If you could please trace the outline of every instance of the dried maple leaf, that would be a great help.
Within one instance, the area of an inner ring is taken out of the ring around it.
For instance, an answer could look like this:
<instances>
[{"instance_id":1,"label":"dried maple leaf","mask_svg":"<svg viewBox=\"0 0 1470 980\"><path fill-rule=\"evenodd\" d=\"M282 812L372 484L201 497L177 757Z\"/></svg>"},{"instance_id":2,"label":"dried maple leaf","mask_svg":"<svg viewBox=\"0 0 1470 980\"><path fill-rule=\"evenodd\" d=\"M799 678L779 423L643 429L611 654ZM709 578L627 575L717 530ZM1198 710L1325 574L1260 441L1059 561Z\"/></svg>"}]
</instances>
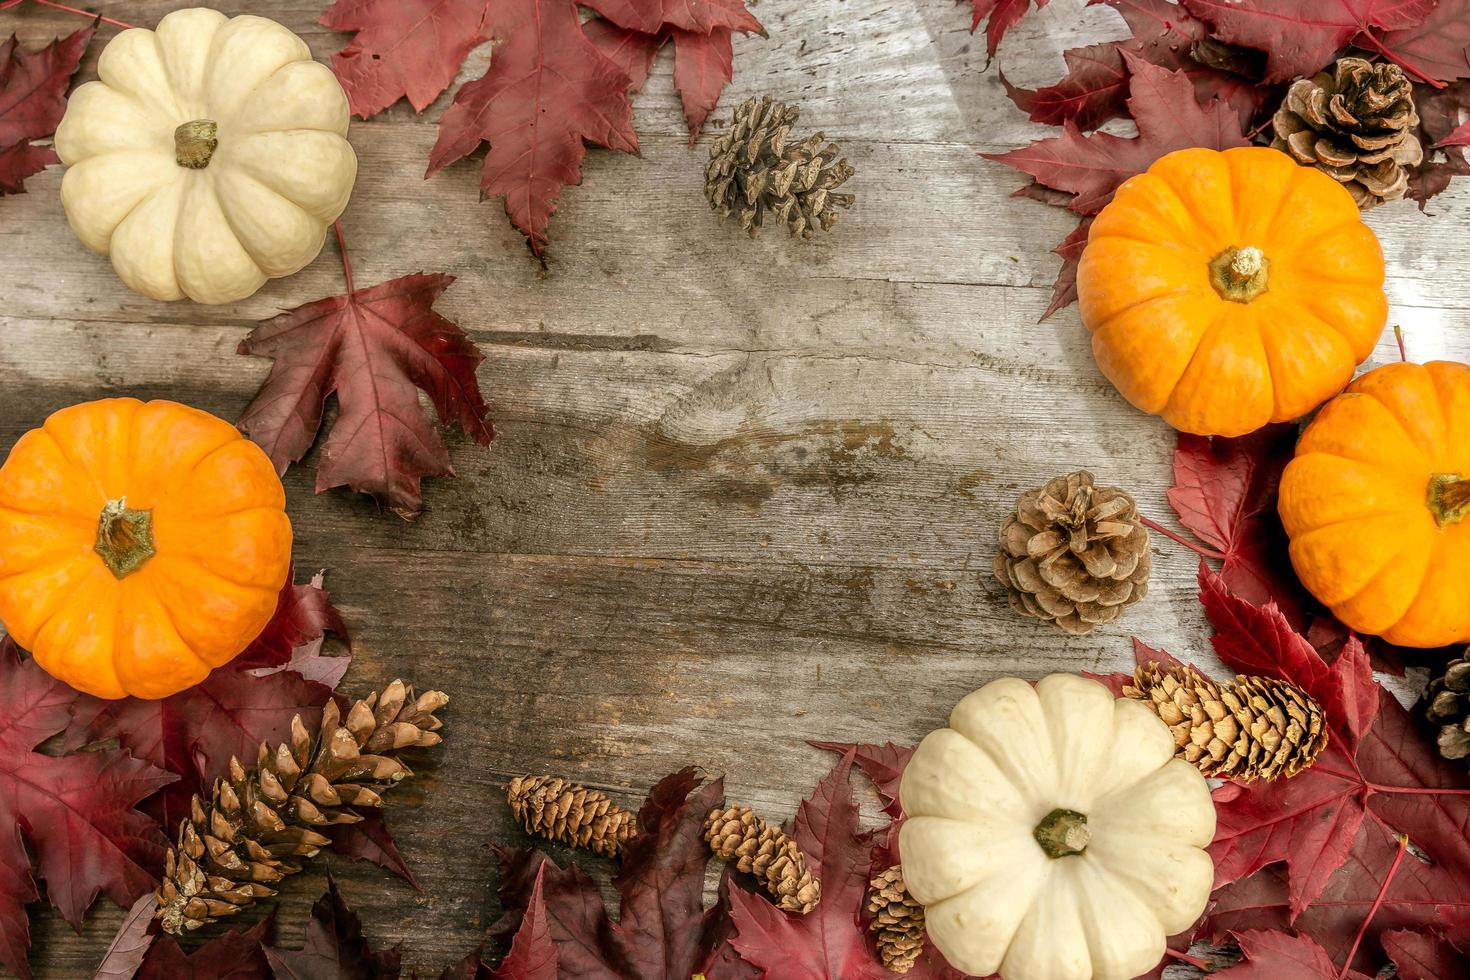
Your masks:
<instances>
[{"instance_id":1,"label":"dried maple leaf","mask_svg":"<svg viewBox=\"0 0 1470 980\"><path fill-rule=\"evenodd\" d=\"M402 855L398 850L380 810L372 808L360 811L361 820L354 823L336 825L327 829L326 834L331 838L333 851L346 856L376 864L402 878L418 891L422 889Z\"/></svg>"},{"instance_id":2,"label":"dried maple leaf","mask_svg":"<svg viewBox=\"0 0 1470 980\"><path fill-rule=\"evenodd\" d=\"M51 148L32 145L30 141L52 136L65 110L67 88L94 31L88 27L55 41L35 52L27 53L20 50L16 37L12 36L0 46L0 196L24 192L24 180L59 160Z\"/></svg>"},{"instance_id":3,"label":"dried maple leaf","mask_svg":"<svg viewBox=\"0 0 1470 980\"><path fill-rule=\"evenodd\" d=\"M490 30L499 43L487 74L462 86L440 122L439 137L431 153L427 177L474 152L482 141L491 144L482 170L482 193L487 197L503 197L507 215L527 239L532 252L540 258L547 242L547 227L563 186L580 183L585 139L622 152L638 153L637 138L632 128L627 76L586 38L572 0L505 0L494 5Z\"/></svg>"},{"instance_id":4,"label":"dried maple leaf","mask_svg":"<svg viewBox=\"0 0 1470 980\"><path fill-rule=\"evenodd\" d=\"M333 876L329 873L327 890L312 907L312 921L308 924L303 948L299 950L284 950L268 945L262 948L276 980L338 980L343 977L361 980L396 980L401 974L400 955L397 949L374 951L363 935L360 919L344 901Z\"/></svg>"},{"instance_id":5,"label":"dried maple leaf","mask_svg":"<svg viewBox=\"0 0 1470 980\"><path fill-rule=\"evenodd\" d=\"M1368 50L1379 51L1421 77L1437 84L1470 77L1470 0L1438 0L1432 11L1416 26L1388 32L1383 36L1381 48L1370 45Z\"/></svg>"},{"instance_id":6,"label":"dried maple leaf","mask_svg":"<svg viewBox=\"0 0 1470 980\"><path fill-rule=\"evenodd\" d=\"M1453 177L1470 174L1470 159L1465 148L1452 139L1459 128L1463 112L1470 109L1470 81L1463 80L1441 88L1422 85L1414 86L1414 97L1420 120L1418 137L1425 150L1425 162L1411 171L1408 196L1417 201L1422 212L1429 199L1446 189Z\"/></svg>"},{"instance_id":7,"label":"dried maple leaf","mask_svg":"<svg viewBox=\"0 0 1470 980\"><path fill-rule=\"evenodd\" d=\"M800 806L794 822L794 837L822 884L822 898L816 908L803 916L783 911L763 897L738 888L731 891L731 916L738 933L731 942L742 958L770 976L789 980L826 980L832 976L850 980L881 980L890 976L877 957L862 921L866 891L873 865L874 844L858 831L858 811L849 780L855 754L849 751Z\"/></svg>"},{"instance_id":8,"label":"dried maple leaf","mask_svg":"<svg viewBox=\"0 0 1470 980\"><path fill-rule=\"evenodd\" d=\"M1077 297L1077 273L1081 257L1087 243L1093 217L1088 216L1081 219L1078 224L1053 251L1062 261L1062 266L1053 286L1053 291L1049 304L1038 321L1044 321L1056 312L1075 301Z\"/></svg>"},{"instance_id":9,"label":"dried maple leaf","mask_svg":"<svg viewBox=\"0 0 1470 980\"><path fill-rule=\"evenodd\" d=\"M272 973L263 945L271 941L275 911L244 933L231 929L186 953L174 938L166 934L160 935L150 950L134 980L270 980Z\"/></svg>"},{"instance_id":10,"label":"dried maple leaf","mask_svg":"<svg viewBox=\"0 0 1470 980\"><path fill-rule=\"evenodd\" d=\"M206 794L214 779L224 774L233 756L252 764L261 742L277 743L289 737L291 719L299 713L310 727L318 722L321 706L333 696L330 688L286 669L260 677L258 668L278 664L291 656L292 646L320 641L324 631L344 629L317 577L308 585L284 585L275 615L258 639L232 663L210 673L202 683L159 701L130 698L108 701L78 695L65 742L71 748L96 740L114 738L131 754L180 777L143 806L166 827L174 827L187 813L194 794Z\"/></svg>"},{"instance_id":11,"label":"dried maple leaf","mask_svg":"<svg viewBox=\"0 0 1470 980\"><path fill-rule=\"evenodd\" d=\"M977 30L982 22L986 22L987 55L993 57L1004 36L1022 17L1032 5L1033 0L972 0L973 13L971 31ZM1048 0L1034 0L1035 7L1039 9L1045 6Z\"/></svg>"},{"instance_id":12,"label":"dried maple leaf","mask_svg":"<svg viewBox=\"0 0 1470 980\"><path fill-rule=\"evenodd\" d=\"M707 35L675 28L652 34L620 27L605 19L596 19L583 26L587 38L601 53L620 68L629 79L629 92L638 92L646 82L654 60L665 44L673 42L675 52L674 83L680 94L684 114L689 130L691 146L733 74L732 32L727 28L715 28Z\"/></svg>"},{"instance_id":13,"label":"dried maple leaf","mask_svg":"<svg viewBox=\"0 0 1470 980\"><path fill-rule=\"evenodd\" d=\"M745 6L744 0L587 0L586 5L617 25L648 34L657 34L669 27L706 36L720 30L766 35L764 28Z\"/></svg>"},{"instance_id":14,"label":"dried maple leaf","mask_svg":"<svg viewBox=\"0 0 1470 980\"><path fill-rule=\"evenodd\" d=\"M405 96L420 113L448 88L471 50L488 39L489 0L336 0L323 14L319 22L334 30L357 33L344 49L332 56L333 69L346 92L353 112L364 119L376 114Z\"/></svg>"},{"instance_id":15,"label":"dried maple leaf","mask_svg":"<svg viewBox=\"0 0 1470 980\"><path fill-rule=\"evenodd\" d=\"M1314 73L1332 61L1338 50L1350 44L1395 60L1405 69L1427 80L1445 80L1470 72L1461 47L1459 73L1441 78L1435 73L1443 56L1439 42L1422 34L1424 22L1434 14L1439 0L1196 0L1180 0L1191 14L1210 23L1214 34L1223 41L1267 52L1266 82L1279 82ZM1457 9L1461 0L1444 0Z\"/></svg>"},{"instance_id":16,"label":"dried maple leaf","mask_svg":"<svg viewBox=\"0 0 1470 980\"><path fill-rule=\"evenodd\" d=\"M45 878L47 899L75 928L100 891L124 908L154 887L166 842L157 825L133 806L175 780L175 776L121 750L109 749L54 756L34 752L36 746L65 729L77 693L42 670L7 637L0 638L0 829L0 899L0 963L24 978L31 976L26 960L30 932L25 905L40 898L34 876Z\"/></svg>"},{"instance_id":17,"label":"dried maple leaf","mask_svg":"<svg viewBox=\"0 0 1470 980\"><path fill-rule=\"evenodd\" d=\"M473 952L459 963L445 969L440 980L558 980L559 959L551 933L543 892L544 864L538 868L525 910L506 955L498 968L492 969L483 962L483 949Z\"/></svg>"},{"instance_id":18,"label":"dried maple leaf","mask_svg":"<svg viewBox=\"0 0 1470 980\"><path fill-rule=\"evenodd\" d=\"M596 885L575 863L563 869L535 850L500 850L503 872L500 897L507 914L495 930L504 931L523 922L536 879L542 880L547 922L562 976L637 978L687 976L703 971L714 955L719 919L706 916L702 903L704 871L711 856L702 836L705 814L723 804L723 780L705 782L692 767L663 778L651 791L638 816L640 832L624 849L620 872L613 882L622 900L617 922L610 920Z\"/></svg>"},{"instance_id":19,"label":"dried maple leaf","mask_svg":"<svg viewBox=\"0 0 1470 980\"><path fill-rule=\"evenodd\" d=\"M1229 980L1282 980L1293 977L1347 980L1370 980L1365 975L1353 970L1340 974L1325 950L1310 937L1272 930L1245 930L1233 935L1245 958L1245 962L1217 974Z\"/></svg>"},{"instance_id":20,"label":"dried maple leaf","mask_svg":"<svg viewBox=\"0 0 1470 980\"><path fill-rule=\"evenodd\" d=\"M426 392L444 424L457 425L483 446L495 435L474 372L484 357L459 327L431 309L455 278L442 274L414 274L357 291L348 272L348 292L302 306L260 323L239 346L239 353L273 358L272 370L237 425L265 450L281 473L310 449L320 430L326 398L335 393L340 413L323 447L315 485L318 492L341 485L370 494L406 520L421 511L421 477L453 475L446 448L419 405L418 390Z\"/></svg>"},{"instance_id":21,"label":"dried maple leaf","mask_svg":"<svg viewBox=\"0 0 1470 980\"><path fill-rule=\"evenodd\" d=\"M1442 932L1426 930L1388 930L1380 938L1381 944L1397 968L1397 980L1470 980L1470 947L1458 948Z\"/></svg>"},{"instance_id":22,"label":"dried maple leaf","mask_svg":"<svg viewBox=\"0 0 1470 980\"><path fill-rule=\"evenodd\" d=\"M95 971L92 980L134 980L155 939L153 924L157 903L154 893L150 891L145 893L133 903Z\"/></svg>"}]
</instances>

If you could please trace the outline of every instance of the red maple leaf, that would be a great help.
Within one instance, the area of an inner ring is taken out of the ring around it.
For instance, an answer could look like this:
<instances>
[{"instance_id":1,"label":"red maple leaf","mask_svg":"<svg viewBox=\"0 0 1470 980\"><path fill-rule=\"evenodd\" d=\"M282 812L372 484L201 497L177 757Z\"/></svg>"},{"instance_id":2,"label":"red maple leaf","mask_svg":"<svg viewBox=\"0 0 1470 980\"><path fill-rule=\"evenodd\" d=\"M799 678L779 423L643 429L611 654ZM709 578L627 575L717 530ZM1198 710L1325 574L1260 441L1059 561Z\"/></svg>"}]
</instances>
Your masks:
<instances>
[{"instance_id":1,"label":"red maple leaf","mask_svg":"<svg viewBox=\"0 0 1470 980\"><path fill-rule=\"evenodd\" d=\"M1062 261L1062 267L1054 283L1051 300L1039 320L1043 321L1077 299L1077 273L1081 257L1086 246L1093 217L1088 216L1081 219L1078 224L1053 251Z\"/></svg>"},{"instance_id":2,"label":"red maple leaf","mask_svg":"<svg viewBox=\"0 0 1470 980\"><path fill-rule=\"evenodd\" d=\"M987 55L993 57L1006 32L1018 22L1031 6L1032 0L972 0L973 11L971 31L977 30L981 23L986 21ZM1044 7L1049 0L1034 0L1036 9Z\"/></svg>"},{"instance_id":3,"label":"red maple leaf","mask_svg":"<svg viewBox=\"0 0 1470 980\"><path fill-rule=\"evenodd\" d=\"M720 30L766 35L764 28L745 6L744 0L587 0L587 5L617 25L648 34L658 34L668 27L704 35Z\"/></svg>"},{"instance_id":4,"label":"red maple leaf","mask_svg":"<svg viewBox=\"0 0 1470 980\"><path fill-rule=\"evenodd\" d=\"M93 975L93 980L133 980L155 940L154 917L157 907L156 895L150 891L140 896L130 908Z\"/></svg>"},{"instance_id":5,"label":"red maple leaf","mask_svg":"<svg viewBox=\"0 0 1470 980\"><path fill-rule=\"evenodd\" d=\"M1266 82L1278 82L1315 73L1331 62L1338 51L1349 44L1388 57L1426 81L1441 81L1470 74L1470 62L1465 62L1464 5L1456 0L1356 0L1180 0L1189 13L1210 23L1216 36L1226 42L1266 51ZM1457 61L1450 56L1456 37L1461 37ZM1454 68L1454 74L1445 74L1447 63ZM1435 12L1442 4L1448 10Z\"/></svg>"},{"instance_id":6,"label":"red maple leaf","mask_svg":"<svg viewBox=\"0 0 1470 980\"><path fill-rule=\"evenodd\" d=\"M332 56L333 69L346 92L353 112L366 119L405 97L420 113L448 88L471 50L488 39L489 0L336 0L321 16L320 23L334 30L358 33L342 50Z\"/></svg>"},{"instance_id":7,"label":"red maple leaf","mask_svg":"<svg viewBox=\"0 0 1470 980\"><path fill-rule=\"evenodd\" d=\"M1341 975L1323 948L1309 937L1272 930L1245 930L1232 935L1246 958L1243 963L1219 973L1219 977L1231 980L1286 980L1290 978L1321 978L1325 980L1371 980L1357 971L1349 971Z\"/></svg>"},{"instance_id":8,"label":"red maple leaf","mask_svg":"<svg viewBox=\"0 0 1470 980\"><path fill-rule=\"evenodd\" d=\"M1033 121L1058 126L1071 119L1082 130L1094 129L1111 119L1126 114L1129 72L1123 58L1124 50L1154 65L1187 74L1194 85L1196 100L1203 102L1215 97L1228 101L1240 115L1242 124L1247 126L1267 95L1266 89L1240 74L1209 65L1200 59L1218 43L1209 38L1207 25L1169 0L1088 0L1092 4L1105 3L1120 12L1133 35L1126 40L1093 44L1063 51L1068 73L1057 82L1034 91L1014 87L1000 76L1009 96Z\"/></svg>"},{"instance_id":9,"label":"red maple leaf","mask_svg":"<svg viewBox=\"0 0 1470 980\"><path fill-rule=\"evenodd\" d=\"M342 629L339 616L316 579L308 586L285 585L274 617L258 639L232 663L210 673L202 683L166 698L155 700L129 698L107 701L79 695L73 710L65 744L72 748L97 740L114 738L135 757L178 775L178 780L148 801L144 808L168 828L187 815L193 794L205 794L216 778L224 774L232 757L253 764L260 742L278 743L289 737L291 719L300 714L309 727L319 722L321 706L332 697L331 689L287 669L261 676L259 668L280 664L291 655L291 645L319 641L326 629ZM322 659L348 661L347 657Z\"/></svg>"},{"instance_id":10,"label":"red maple leaf","mask_svg":"<svg viewBox=\"0 0 1470 980\"><path fill-rule=\"evenodd\" d=\"M51 148L32 145L31 141L53 135L64 113L68 85L93 34L93 28L87 27L31 53L22 52L14 35L0 45L0 196L24 192L24 180L59 160Z\"/></svg>"},{"instance_id":11,"label":"red maple leaf","mask_svg":"<svg viewBox=\"0 0 1470 980\"><path fill-rule=\"evenodd\" d=\"M727 28L715 28L707 35L670 27L657 35L620 27L605 19L596 19L583 26L587 38L602 54L619 67L630 80L628 91L637 93L647 81L654 60L665 45L672 42L675 50L674 83L680 94L691 146L733 74L732 32Z\"/></svg>"},{"instance_id":12,"label":"red maple leaf","mask_svg":"<svg viewBox=\"0 0 1470 980\"><path fill-rule=\"evenodd\" d=\"M703 905L704 872L710 856L702 835L704 817L723 802L723 779L706 782L692 767L666 777L653 788L638 815L639 834L626 846L614 885L621 898L619 919L612 921L591 878L573 863L564 870L536 850L500 850L503 872L500 897L507 914L494 930L501 933L523 922L536 879L542 880L548 928L563 976L620 978L631 980L646 977L687 977L705 970L716 956L721 935L720 914L706 915Z\"/></svg>"},{"instance_id":13,"label":"red maple leaf","mask_svg":"<svg viewBox=\"0 0 1470 980\"><path fill-rule=\"evenodd\" d=\"M7 637L0 638L0 829L0 963L24 978L31 977L25 954L30 942L26 904L40 897L33 874L45 879L47 899L75 929L100 891L124 908L154 887L166 843L157 825L133 806L178 778L122 750L108 749L53 756L34 752L36 746L66 728L72 705L81 695L46 673Z\"/></svg>"},{"instance_id":14,"label":"red maple leaf","mask_svg":"<svg viewBox=\"0 0 1470 980\"><path fill-rule=\"evenodd\" d=\"M162 935L153 943L134 980L268 980L273 976L262 945L271 941L275 911L247 931L241 932L231 929L187 953L172 936Z\"/></svg>"},{"instance_id":15,"label":"red maple leaf","mask_svg":"<svg viewBox=\"0 0 1470 980\"><path fill-rule=\"evenodd\" d=\"M890 976L877 957L863 925L864 901L873 863L874 843L858 831L858 811L849 780L855 754L849 751L800 806L794 822L794 837L823 886L818 907L804 915L785 912L763 897L739 888L731 891L731 916L738 933L731 943L742 958L769 976L789 980L824 980L836 976L849 980L879 980Z\"/></svg>"},{"instance_id":16,"label":"red maple leaf","mask_svg":"<svg viewBox=\"0 0 1470 980\"><path fill-rule=\"evenodd\" d=\"M1443 932L1426 930L1388 930L1380 937L1382 945L1397 968L1397 979L1402 980L1470 980L1470 944L1460 949Z\"/></svg>"},{"instance_id":17,"label":"red maple leaf","mask_svg":"<svg viewBox=\"0 0 1470 980\"><path fill-rule=\"evenodd\" d=\"M299 950L284 950L267 944L262 948L276 980L324 980L328 978L360 978L364 980L394 980L401 974L400 955L396 948L384 951L375 951L363 935L360 919L342 897L334 877L328 872L328 889L312 907L312 921L307 926L304 946Z\"/></svg>"},{"instance_id":18,"label":"red maple leaf","mask_svg":"<svg viewBox=\"0 0 1470 980\"><path fill-rule=\"evenodd\" d=\"M1470 107L1470 81L1462 80L1441 88L1424 85L1414 85L1414 100L1420 119L1418 137L1425 150L1425 161L1411 171L1408 196L1417 201L1422 212L1429 199L1446 189L1453 177L1470 174L1470 160L1466 154L1466 149L1453 138L1460 127L1462 113Z\"/></svg>"},{"instance_id":19,"label":"red maple leaf","mask_svg":"<svg viewBox=\"0 0 1470 980\"><path fill-rule=\"evenodd\" d=\"M1246 144L1237 113L1226 104L1217 100L1205 106L1196 101L1192 84L1184 73L1160 68L1127 51L1121 53L1130 72L1128 106L1138 130L1138 137L1129 139L1105 133L1084 134L1073 122L1065 122L1063 136L1043 139L1003 154L982 154L1030 175L1046 187L1073 195L1069 207L1078 214L1095 215L1111 198L1123 181L1144 170L1159 157L1175 150L1197 146L1222 149Z\"/></svg>"},{"instance_id":20,"label":"red maple leaf","mask_svg":"<svg viewBox=\"0 0 1470 980\"><path fill-rule=\"evenodd\" d=\"M453 475L447 450L419 405L418 391L426 392L444 424L457 425L483 446L495 435L474 372L484 357L458 326L431 309L455 278L442 274L415 274L356 291L348 267L346 293L307 304L260 323L240 344L238 353L273 358L271 371L237 425L267 452L280 473L307 453L319 433L326 399L335 392L340 413L322 449L316 484L317 492L341 485L369 494L406 520L421 511L421 477Z\"/></svg>"},{"instance_id":21,"label":"red maple leaf","mask_svg":"<svg viewBox=\"0 0 1470 980\"><path fill-rule=\"evenodd\" d=\"M628 153L639 152L627 94L629 78L586 38L572 0L506 0L493 6L492 33L499 42L487 74L462 86L440 122L439 138L431 153L428 177L475 151L482 141L491 144L482 171L482 193L487 197L503 197L507 215L528 239L533 255L541 256L547 241L547 227L563 186L580 183L585 140Z\"/></svg>"}]
</instances>

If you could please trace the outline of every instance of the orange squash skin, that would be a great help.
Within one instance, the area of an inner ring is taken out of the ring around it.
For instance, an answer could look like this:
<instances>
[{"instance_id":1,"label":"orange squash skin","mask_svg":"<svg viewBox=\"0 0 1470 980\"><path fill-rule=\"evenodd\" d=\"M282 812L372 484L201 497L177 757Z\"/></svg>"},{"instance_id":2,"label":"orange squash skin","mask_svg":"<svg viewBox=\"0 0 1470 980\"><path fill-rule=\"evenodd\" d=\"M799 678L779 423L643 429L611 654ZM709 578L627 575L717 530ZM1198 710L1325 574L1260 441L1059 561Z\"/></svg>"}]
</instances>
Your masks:
<instances>
[{"instance_id":1,"label":"orange squash skin","mask_svg":"<svg viewBox=\"0 0 1470 980\"><path fill-rule=\"evenodd\" d=\"M1278 506L1288 536L1292 561L1301 582L1343 622L1361 633L1378 635L1395 644L1426 648L1470 641L1470 521L1464 518L1470 504L1470 366L1434 361L1425 365L1394 363L1364 374L1323 408L1303 434L1281 481Z\"/></svg>"},{"instance_id":2,"label":"orange squash skin","mask_svg":"<svg viewBox=\"0 0 1470 980\"><path fill-rule=\"evenodd\" d=\"M1101 371L1133 406L1162 417L1179 430L1206 435L1240 436L1268 423L1301 417L1341 390L1373 348L1387 320L1383 256L1375 235L1363 222L1348 192L1326 175L1268 147L1248 147L1225 150L1187 149L1170 153L1124 184L1093 222L1077 274L1078 303ZM1261 271L1250 277L1247 262L1260 263Z\"/></svg>"},{"instance_id":3,"label":"orange squash skin","mask_svg":"<svg viewBox=\"0 0 1470 980\"><path fill-rule=\"evenodd\" d=\"M0 471L0 622L46 671L75 688L102 698L162 698L191 686L240 653L270 621L289 569L292 537L283 488L266 454L229 424L205 412L172 402L117 398L62 408L17 441Z\"/></svg>"}]
</instances>

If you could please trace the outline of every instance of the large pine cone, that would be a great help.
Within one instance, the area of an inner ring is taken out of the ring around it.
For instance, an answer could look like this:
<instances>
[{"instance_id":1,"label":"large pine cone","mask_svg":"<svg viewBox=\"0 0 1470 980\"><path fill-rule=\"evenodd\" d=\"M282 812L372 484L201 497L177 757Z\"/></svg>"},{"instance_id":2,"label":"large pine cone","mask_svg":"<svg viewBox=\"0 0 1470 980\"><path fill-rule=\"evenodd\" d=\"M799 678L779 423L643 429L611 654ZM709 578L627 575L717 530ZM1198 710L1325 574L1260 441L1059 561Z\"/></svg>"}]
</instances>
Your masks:
<instances>
[{"instance_id":1,"label":"large pine cone","mask_svg":"<svg viewBox=\"0 0 1470 980\"><path fill-rule=\"evenodd\" d=\"M1347 57L1338 60L1331 71L1294 82L1272 120L1276 137L1272 145L1289 153L1297 162L1316 167L1344 184L1362 209L1405 196L1410 169L1422 163L1423 149L1415 132L1420 120L1414 105L1411 83L1399 66L1388 62L1373 64L1361 58Z\"/></svg>"},{"instance_id":2,"label":"large pine cone","mask_svg":"<svg viewBox=\"0 0 1470 980\"><path fill-rule=\"evenodd\" d=\"M1089 634L1095 625L1113 622L1124 608L1144 598L1151 569L1148 532L1141 522L1135 502L1125 491L1115 487L1096 487L1091 473L1081 471L1051 480L1044 487L1022 495L1013 514L1007 517L999 532L1000 550L994 561L994 574L1009 591L1012 608L1022 614L1050 621L1071 635Z\"/></svg>"},{"instance_id":3,"label":"large pine cone","mask_svg":"<svg viewBox=\"0 0 1470 980\"><path fill-rule=\"evenodd\" d=\"M823 147L824 135L819 132L798 143L789 143L790 130L799 116L799 109L767 98L751 98L735 109L730 129L712 145L706 175L706 196L722 222L732 214L737 214L742 228L755 238L767 220L788 226L792 237L812 238L817 228L826 231L838 220L837 209L852 207L855 195L833 192L855 172L833 143Z\"/></svg>"},{"instance_id":4,"label":"large pine cone","mask_svg":"<svg viewBox=\"0 0 1470 980\"><path fill-rule=\"evenodd\" d=\"M1427 690L1424 711L1429 722L1438 728L1437 742L1440 755L1448 760L1465 760L1470 754L1470 650L1447 665L1444 670L1432 679Z\"/></svg>"}]
</instances>

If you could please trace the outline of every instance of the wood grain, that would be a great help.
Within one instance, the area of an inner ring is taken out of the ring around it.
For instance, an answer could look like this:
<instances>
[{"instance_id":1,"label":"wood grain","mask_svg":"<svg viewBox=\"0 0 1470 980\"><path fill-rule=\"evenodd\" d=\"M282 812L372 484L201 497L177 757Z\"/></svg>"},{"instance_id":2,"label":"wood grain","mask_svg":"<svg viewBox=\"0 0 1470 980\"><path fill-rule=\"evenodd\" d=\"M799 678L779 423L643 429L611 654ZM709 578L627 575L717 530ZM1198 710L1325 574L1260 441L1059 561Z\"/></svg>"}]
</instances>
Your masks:
<instances>
[{"instance_id":1,"label":"wood grain","mask_svg":"<svg viewBox=\"0 0 1470 980\"><path fill-rule=\"evenodd\" d=\"M359 284L426 269L460 277L440 304L488 353L480 375L501 435L487 451L450 435L456 478L425 483L426 514L409 526L342 490L314 496L311 457L286 477L301 569L324 568L358 645L343 689L360 693L396 675L450 691L448 742L389 804L390 819L423 892L365 865L330 858L282 891L279 935L294 946L330 866L377 944L402 943L406 962L431 975L478 943L495 913L492 842L523 842L502 802L503 783L517 772L554 771L605 789L630 805L662 774L693 761L727 775L732 795L784 819L828 764L805 739L918 740L962 694L996 676L1122 667L1131 635L1209 663L1193 587L1194 555L1159 540L1151 596L1115 627L1074 639L1013 616L988 572L999 517L1019 492L1078 466L1135 492L1146 512L1163 521L1173 433L1125 405L1095 369L1074 308L1038 326L1059 263L1050 251L1072 224L1064 213L1009 196L1021 180L979 156L1043 135L1006 101L998 74L1028 85L1056 77L1062 48L1122 34L1113 12L1058 0L1014 29L992 65L968 32L969 12L948 0L835 0L795 5L766 0L755 9L772 37L736 39L736 77L709 129L740 99L765 92L803 106L803 124L840 141L857 169L858 204L829 235L805 245L718 228L700 194L708 135L688 150L667 55L635 104L642 156L590 151L583 186L566 189L551 225L551 267L543 274L495 202L477 203L477 161L421 179L447 95L420 116L403 104L351 129L362 172L345 224ZM334 248L303 272L233 306L161 305L130 294L67 230L54 169L0 208L0 451L62 405L112 393L174 398L236 418L268 367L233 350L255 321L343 288ZM1404 202L1370 214L1389 256L1389 297L1414 359L1470 357L1465 183L1431 204L1432 221ZM75 935L42 902L32 912L38 977L86 977L123 915L104 899ZM316 25L322 0L258 0L221 9L268 14L303 34L323 60L345 39ZM35 45L77 28L78 20L26 4L0 14L0 33ZM184 0L108 0L96 9L147 25ZM464 77L483 72L489 48L472 55ZM1373 363L1398 357L1389 335ZM94 76L99 39L80 76Z\"/></svg>"}]
</instances>

